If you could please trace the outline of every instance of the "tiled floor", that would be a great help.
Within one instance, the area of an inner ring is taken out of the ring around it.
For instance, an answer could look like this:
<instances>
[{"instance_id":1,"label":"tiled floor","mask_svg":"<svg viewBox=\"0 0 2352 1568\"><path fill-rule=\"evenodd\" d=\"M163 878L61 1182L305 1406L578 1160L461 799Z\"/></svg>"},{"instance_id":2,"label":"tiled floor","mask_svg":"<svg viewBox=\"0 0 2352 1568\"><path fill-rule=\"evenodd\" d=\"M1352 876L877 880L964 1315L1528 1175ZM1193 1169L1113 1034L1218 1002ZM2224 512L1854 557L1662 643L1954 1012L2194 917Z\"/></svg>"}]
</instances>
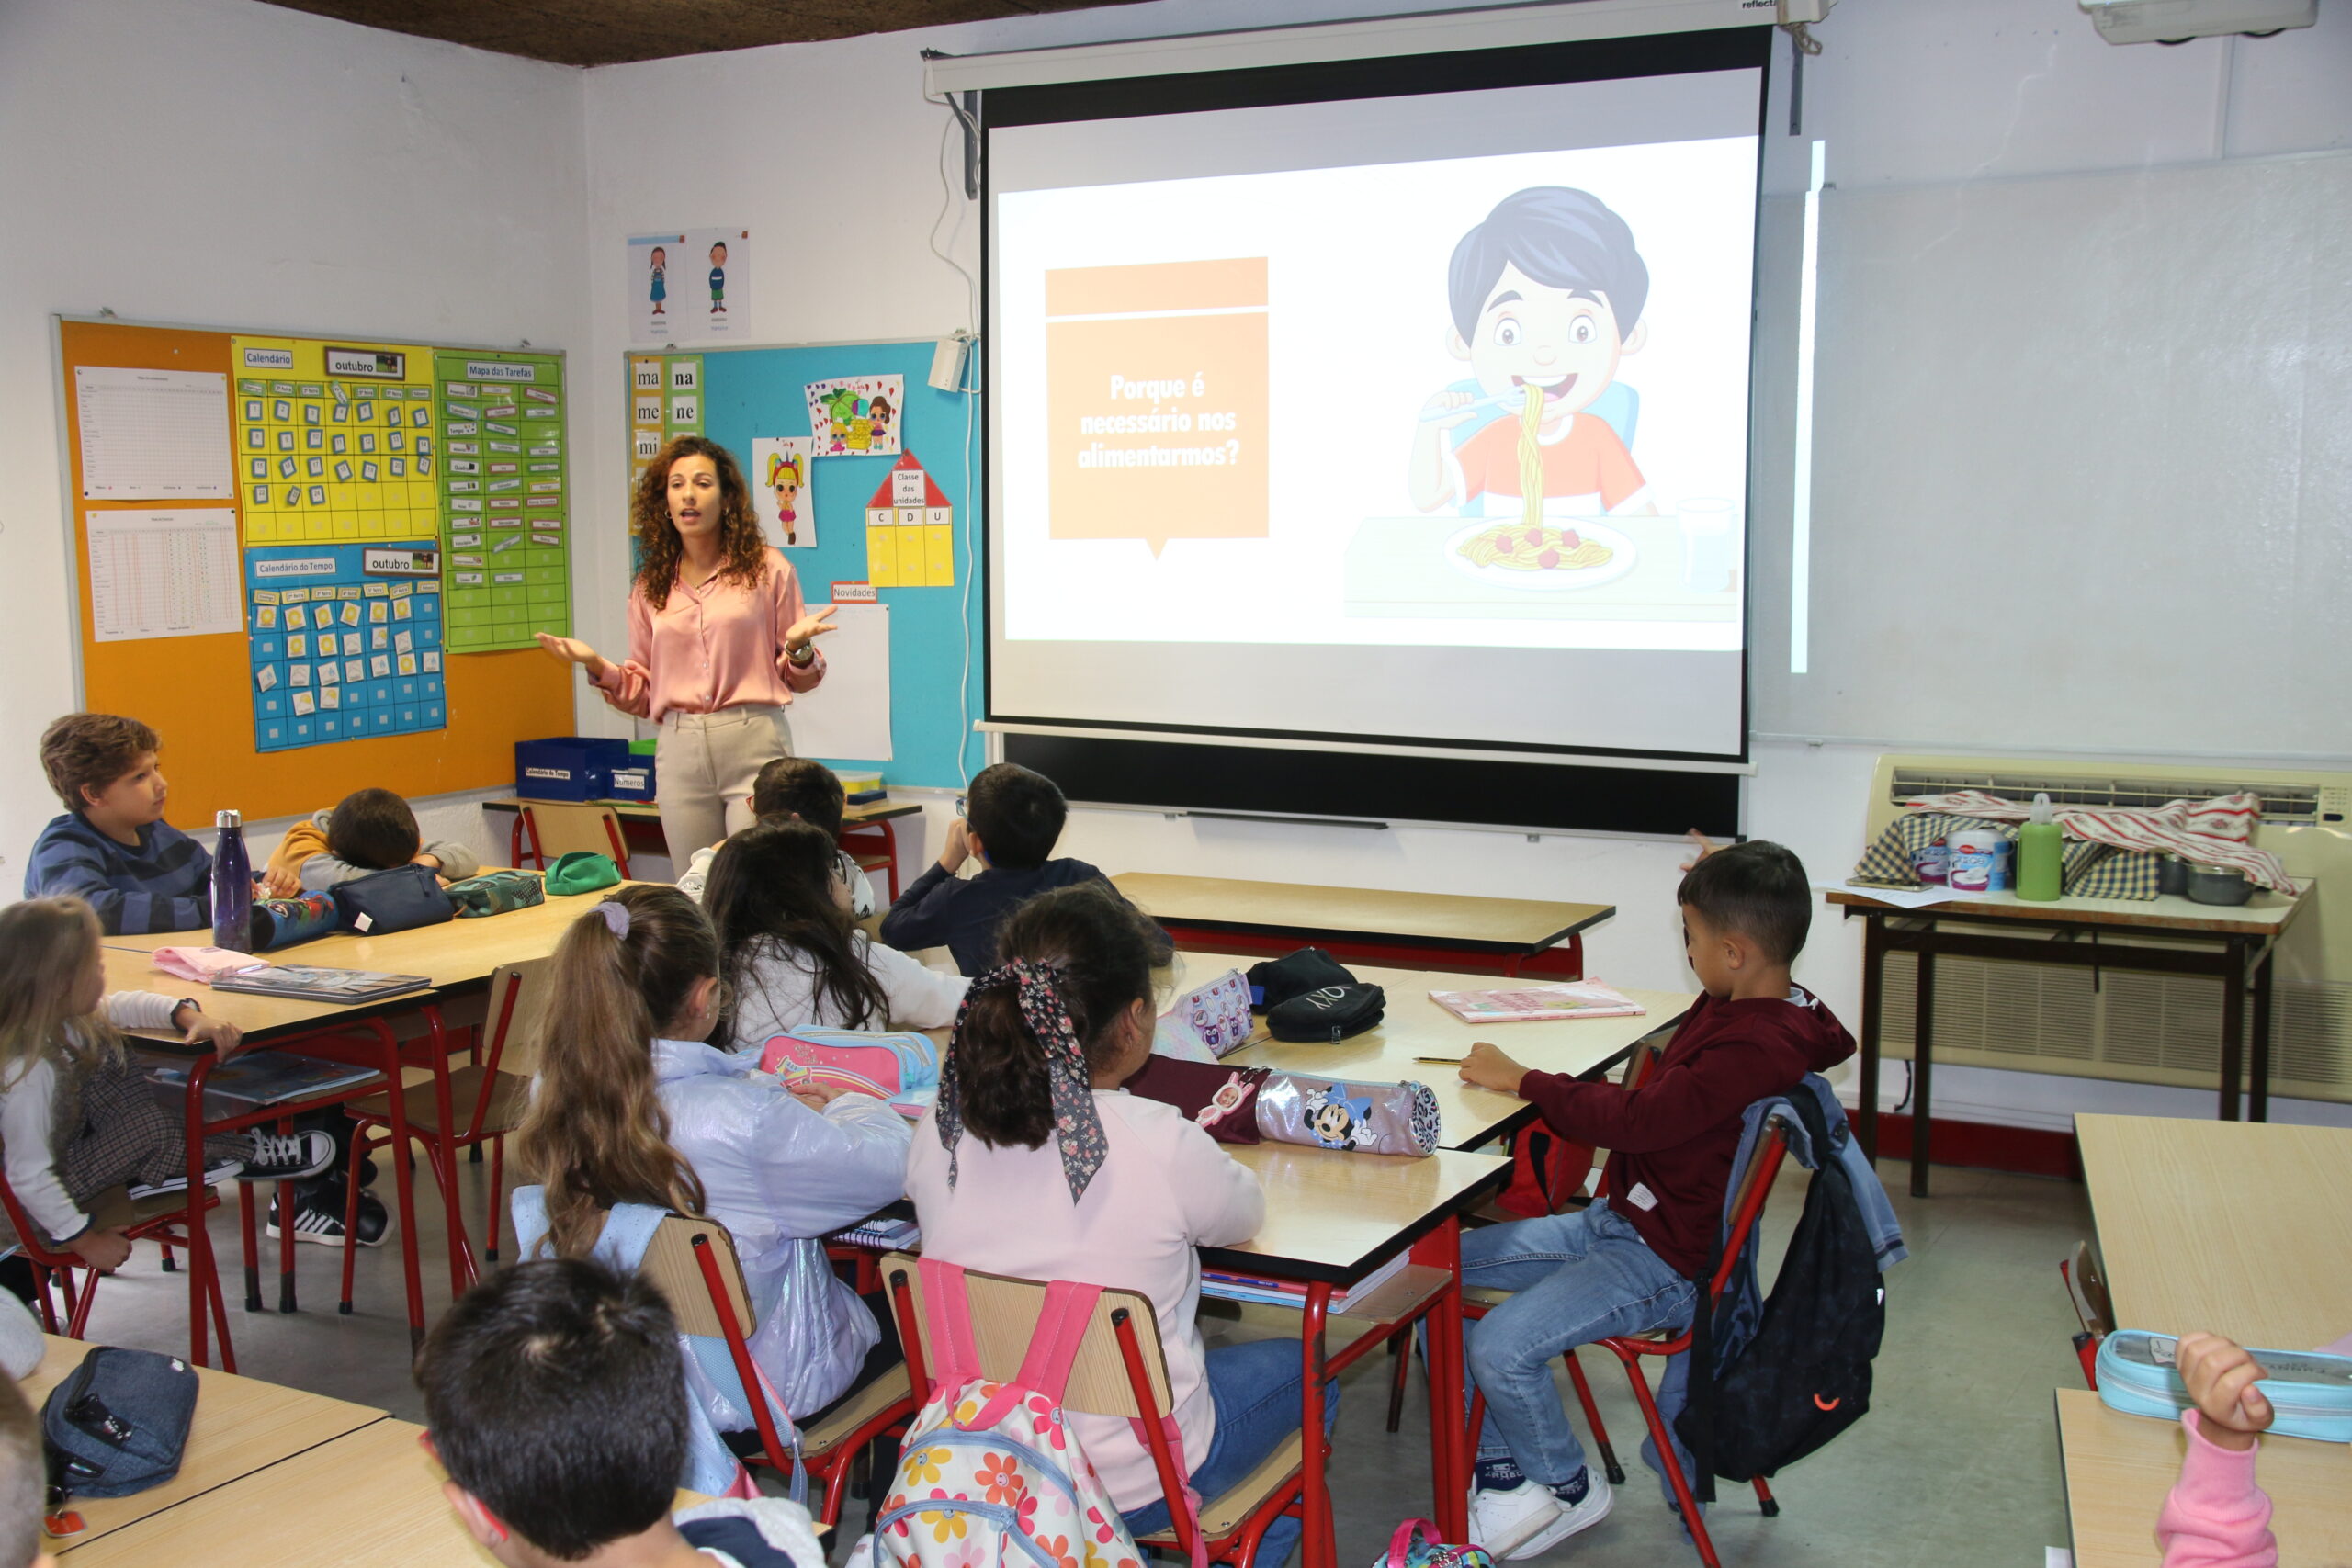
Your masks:
<instances>
[{"instance_id":1,"label":"tiled floor","mask_svg":"<svg viewBox=\"0 0 2352 1568\"><path fill-rule=\"evenodd\" d=\"M2067 1540L2050 1391L2080 1384L2068 1337L2075 1325L2054 1265L2091 1224L2083 1188L2064 1182L1939 1168L1932 1200L1894 1196L1912 1257L1888 1274L1889 1316L1870 1416L1833 1445L1784 1472L1775 1483L1783 1513L1770 1520L1730 1486L1709 1520L1727 1568L1869 1562L1877 1568L2040 1564L2043 1548ZM396 1247L362 1254L355 1314L335 1312L337 1253L319 1246L300 1248L302 1312L291 1316L243 1313L232 1223L213 1227L232 1249L226 1281L241 1371L422 1417L411 1382ZM1371 1357L1345 1379L1334 1472L1341 1564L1370 1562L1399 1518L1429 1513L1426 1407L1417 1378L1399 1436L1384 1431L1388 1359ZM1696 1563L1663 1506L1653 1476L1634 1459L1642 1424L1623 1379L1606 1358L1590 1359L1588 1371L1630 1475L1610 1517L1546 1559L1604 1565ZM180 1350L187 1343L185 1275L162 1273L145 1247L129 1269L101 1289L91 1338ZM437 1196L419 1171L427 1311L447 1305L449 1286ZM1785 1177L1767 1214L1767 1258L1776 1258L1803 1202L1804 1174ZM487 1167L465 1166L470 1223L480 1229ZM275 1244L265 1241L266 1298L275 1302Z\"/></svg>"}]
</instances>

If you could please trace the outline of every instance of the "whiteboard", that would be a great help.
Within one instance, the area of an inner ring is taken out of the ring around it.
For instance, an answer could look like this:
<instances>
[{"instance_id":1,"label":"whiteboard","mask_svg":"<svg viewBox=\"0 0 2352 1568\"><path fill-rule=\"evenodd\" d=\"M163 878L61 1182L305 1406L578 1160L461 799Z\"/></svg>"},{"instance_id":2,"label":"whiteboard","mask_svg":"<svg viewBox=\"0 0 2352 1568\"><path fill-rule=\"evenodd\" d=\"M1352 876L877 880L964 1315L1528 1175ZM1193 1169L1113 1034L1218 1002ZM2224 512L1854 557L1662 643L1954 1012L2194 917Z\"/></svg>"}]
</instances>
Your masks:
<instances>
[{"instance_id":1,"label":"whiteboard","mask_svg":"<svg viewBox=\"0 0 2352 1568\"><path fill-rule=\"evenodd\" d=\"M1827 193L1823 197L1808 675L1789 674L1789 553L1798 204L1768 203L1757 380L1750 726L1761 734L1996 749L2296 757L2352 755L2352 156L2326 155L2122 173Z\"/></svg>"},{"instance_id":2,"label":"whiteboard","mask_svg":"<svg viewBox=\"0 0 2352 1568\"><path fill-rule=\"evenodd\" d=\"M885 761L893 760L890 721L890 606L879 604L841 604L833 605L832 624L841 629L821 637L819 644L826 658L826 676L813 691L796 694L787 713L795 754L807 757L850 758ZM811 614L826 606L810 605Z\"/></svg>"}]
</instances>

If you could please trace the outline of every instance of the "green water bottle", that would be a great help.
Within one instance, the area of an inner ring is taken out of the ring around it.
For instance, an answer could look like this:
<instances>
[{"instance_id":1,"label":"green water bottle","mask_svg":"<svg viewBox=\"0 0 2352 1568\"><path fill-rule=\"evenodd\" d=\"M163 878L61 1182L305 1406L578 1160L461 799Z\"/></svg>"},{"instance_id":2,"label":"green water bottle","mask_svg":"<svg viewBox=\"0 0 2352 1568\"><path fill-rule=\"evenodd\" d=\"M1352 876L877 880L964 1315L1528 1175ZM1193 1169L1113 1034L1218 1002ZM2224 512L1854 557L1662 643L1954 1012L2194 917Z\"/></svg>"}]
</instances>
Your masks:
<instances>
[{"instance_id":1,"label":"green water bottle","mask_svg":"<svg viewBox=\"0 0 2352 1568\"><path fill-rule=\"evenodd\" d=\"M2020 900L2054 901L2062 897L2063 830L2054 819L2054 809L2046 792L2036 795L2028 822L2019 829L2017 855L2017 896Z\"/></svg>"}]
</instances>

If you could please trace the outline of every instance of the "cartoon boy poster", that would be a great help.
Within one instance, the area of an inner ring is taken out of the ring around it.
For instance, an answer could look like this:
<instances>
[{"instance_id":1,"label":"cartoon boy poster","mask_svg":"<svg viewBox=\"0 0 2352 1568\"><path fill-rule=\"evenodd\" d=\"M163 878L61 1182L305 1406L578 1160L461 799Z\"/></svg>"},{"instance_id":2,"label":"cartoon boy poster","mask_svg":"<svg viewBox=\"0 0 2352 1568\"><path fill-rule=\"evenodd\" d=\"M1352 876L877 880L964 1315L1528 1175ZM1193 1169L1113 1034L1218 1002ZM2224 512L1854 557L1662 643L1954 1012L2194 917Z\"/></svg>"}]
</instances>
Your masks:
<instances>
[{"instance_id":1,"label":"cartoon boy poster","mask_svg":"<svg viewBox=\"0 0 2352 1568\"><path fill-rule=\"evenodd\" d=\"M742 335L751 279L751 249L749 230L706 229L633 236L628 241L632 344L661 344ZM695 288L695 269L707 260L708 307L702 306Z\"/></svg>"},{"instance_id":2,"label":"cartoon boy poster","mask_svg":"<svg viewBox=\"0 0 2352 1568\"><path fill-rule=\"evenodd\" d=\"M1566 186L1536 186L1509 194L1458 243L1450 262L1448 352L1473 373L1427 400L1411 446L1408 482L1412 502L1425 513L1451 506L1468 515L1521 515L1528 475L1535 479L1547 516L1656 513L1645 477L1629 451L1639 400L1616 380L1622 361L1645 344L1649 274L1627 222L1591 193ZM1531 389L1541 401L1530 411Z\"/></svg>"}]
</instances>

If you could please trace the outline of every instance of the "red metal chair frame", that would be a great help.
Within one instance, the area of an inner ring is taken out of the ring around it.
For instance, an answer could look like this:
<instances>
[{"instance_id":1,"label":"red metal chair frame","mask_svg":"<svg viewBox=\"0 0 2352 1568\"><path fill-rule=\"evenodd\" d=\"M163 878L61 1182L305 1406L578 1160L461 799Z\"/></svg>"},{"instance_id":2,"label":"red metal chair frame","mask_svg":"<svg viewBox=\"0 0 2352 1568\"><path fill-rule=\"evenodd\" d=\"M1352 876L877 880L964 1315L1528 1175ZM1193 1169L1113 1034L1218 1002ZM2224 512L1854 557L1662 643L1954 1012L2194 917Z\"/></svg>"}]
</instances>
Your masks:
<instances>
[{"instance_id":1,"label":"red metal chair frame","mask_svg":"<svg viewBox=\"0 0 2352 1568\"><path fill-rule=\"evenodd\" d=\"M63 1294L66 1314L65 1337L83 1339L101 1274L71 1249L51 1249L40 1238L43 1234L23 1209L5 1177L0 1175L0 1202L17 1235L19 1247L33 1269L43 1327L51 1334L60 1332L51 1285L53 1278ZM188 1190L201 1195L198 1201L130 1224L124 1232L131 1240L155 1240L167 1260L175 1245L190 1252L191 1286L208 1299L228 1370L234 1371L225 1304L216 1266L208 1249L199 1259L187 1239L190 1227L201 1227L201 1214L220 1205L218 1195L208 1186ZM77 1272L88 1276L77 1291Z\"/></svg>"},{"instance_id":2,"label":"red metal chair frame","mask_svg":"<svg viewBox=\"0 0 2352 1568\"><path fill-rule=\"evenodd\" d=\"M2081 1329L2072 1337L2071 1342L2087 1387L2095 1393L2098 1387L2096 1370L2097 1354L2102 1337L2086 1319ZM2063 1284L2066 1286L2071 1302L2076 1294L2070 1259L2063 1258L2057 1263Z\"/></svg>"},{"instance_id":3,"label":"red metal chair frame","mask_svg":"<svg viewBox=\"0 0 2352 1568\"><path fill-rule=\"evenodd\" d=\"M1138 1329L1125 1307L1112 1311L1114 1332L1162 1494L1180 1551L1194 1555L1195 1523L1182 1506L1186 1482L1166 1437L1163 1415L1153 1401L1149 1373ZM1207 1560L1238 1568L1251 1568L1262 1536L1276 1519L1289 1514L1307 1518L1306 1466L1299 1475L1279 1486L1233 1530L1204 1541ZM931 1396L930 1383L922 1355L920 1321L911 1298L907 1269L899 1266L885 1270L894 1311L899 1317L911 1387L918 1406ZM1319 1399L1316 1404L1313 1428L1321 1441Z\"/></svg>"},{"instance_id":4,"label":"red metal chair frame","mask_svg":"<svg viewBox=\"0 0 2352 1568\"><path fill-rule=\"evenodd\" d=\"M877 842L887 876L888 901L895 903L900 889L899 855L893 821L888 818L844 822L839 837L841 847L855 854L853 840Z\"/></svg>"},{"instance_id":5,"label":"red metal chair frame","mask_svg":"<svg viewBox=\"0 0 2352 1568\"><path fill-rule=\"evenodd\" d=\"M422 1010L428 1027L425 1065L432 1070L435 1099L435 1133L424 1138L430 1168L444 1201L451 1258L453 1299L479 1281L480 1272L464 1224L461 1196L454 1182L457 1153L489 1142L492 1151L485 1258L496 1261L499 1242L504 1132L483 1129L499 1081L499 1066L508 1043L523 976L509 971L503 995L492 998L488 1060L469 1115L462 1127L457 1122L447 1061L454 1049L435 1006ZM354 1106L350 1165L346 1181L340 1313L352 1313L360 1175L368 1154L394 1145L394 1132L390 1116L362 1112ZM386 1091L389 1101L405 1091L396 1083ZM411 1134L403 1116L400 1132L403 1142ZM472 1048L480 1055L479 1038Z\"/></svg>"},{"instance_id":6,"label":"red metal chair frame","mask_svg":"<svg viewBox=\"0 0 2352 1568\"><path fill-rule=\"evenodd\" d=\"M768 1401L751 1393L762 1385L707 1235L696 1234L690 1242L741 1387L746 1391L761 1441L764 1463L788 1478L794 1468L794 1456L774 1424ZM800 1461L810 1478L820 1483L825 1490L819 1518L827 1529L838 1525L855 1460L874 1439L896 1427L902 1427L920 1404L915 1398L896 1401L856 1427L827 1454ZM908 1360L911 1380L919 1351L910 1351Z\"/></svg>"}]
</instances>

